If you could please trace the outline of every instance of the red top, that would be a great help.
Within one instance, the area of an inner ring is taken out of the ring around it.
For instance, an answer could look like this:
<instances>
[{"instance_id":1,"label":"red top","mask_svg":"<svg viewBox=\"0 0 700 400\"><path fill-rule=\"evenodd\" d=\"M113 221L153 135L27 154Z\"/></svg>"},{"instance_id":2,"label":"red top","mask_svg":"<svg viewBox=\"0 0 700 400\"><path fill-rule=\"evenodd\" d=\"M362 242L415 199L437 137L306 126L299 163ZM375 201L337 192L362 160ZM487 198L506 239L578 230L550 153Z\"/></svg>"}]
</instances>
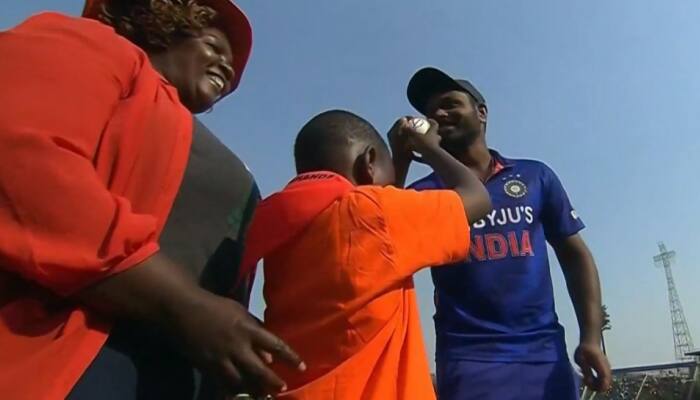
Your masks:
<instances>
[{"instance_id":1,"label":"red top","mask_svg":"<svg viewBox=\"0 0 700 400\"><path fill-rule=\"evenodd\" d=\"M134 266L158 251L158 239L178 189L186 164L191 141L192 117L180 102L176 91L155 71L141 50L98 21L47 13L32 17L14 29L0 33L0 87L0 159L4 163L0 171L0 350L0 391L3 399L64 399L106 340L111 322L73 304L66 296L116 273Z\"/></svg>"}]
</instances>

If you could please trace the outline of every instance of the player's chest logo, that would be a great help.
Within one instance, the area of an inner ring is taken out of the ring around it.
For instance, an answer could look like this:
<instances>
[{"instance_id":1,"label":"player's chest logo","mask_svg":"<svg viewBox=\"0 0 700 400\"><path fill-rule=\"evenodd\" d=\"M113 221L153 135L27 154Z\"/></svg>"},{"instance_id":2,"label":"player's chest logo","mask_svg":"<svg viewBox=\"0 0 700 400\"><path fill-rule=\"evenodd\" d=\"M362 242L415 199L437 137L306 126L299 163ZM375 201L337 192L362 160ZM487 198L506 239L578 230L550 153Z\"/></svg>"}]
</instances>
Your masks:
<instances>
[{"instance_id":1,"label":"player's chest logo","mask_svg":"<svg viewBox=\"0 0 700 400\"><path fill-rule=\"evenodd\" d=\"M527 185L520 179L520 174L515 175L511 175L503 178L504 183L503 188L504 192L509 196L513 198L522 198L527 194L528 190Z\"/></svg>"}]
</instances>

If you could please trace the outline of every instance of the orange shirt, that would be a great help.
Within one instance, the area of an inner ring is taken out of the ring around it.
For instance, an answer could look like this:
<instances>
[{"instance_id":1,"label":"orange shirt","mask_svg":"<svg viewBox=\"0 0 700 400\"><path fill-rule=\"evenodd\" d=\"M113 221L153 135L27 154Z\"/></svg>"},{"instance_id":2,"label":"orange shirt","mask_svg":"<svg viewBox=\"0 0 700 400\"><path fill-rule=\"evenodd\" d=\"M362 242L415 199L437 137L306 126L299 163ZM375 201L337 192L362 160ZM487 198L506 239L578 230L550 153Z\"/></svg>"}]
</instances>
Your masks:
<instances>
[{"instance_id":1,"label":"orange shirt","mask_svg":"<svg viewBox=\"0 0 700 400\"><path fill-rule=\"evenodd\" d=\"M297 350L309 368L303 375L279 365L274 366L289 385L290 391L279 398L306 400L328 399L345 400L434 399L434 394L421 332L412 275L424 267L451 263L466 259L469 243L469 227L460 198L454 191L416 191L371 186L351 189L315 217L299 235L265 257L265 326Z\"/></svg>"},{"instance_id":2,"label":"orange shirt","mask_svg":"<svg viewBox=\"0 0 700 400\"><path fill-rule=\"evenodd\" d=\"M153 68L144 52L98 21L47 13L34 16L15 28L0 33L0 159L4 165L0 170L0 399L63 399L101 348L109 333L110 322L72 302L68 296L115 273L135 266L158 251L158 239L178 189L188 159L193 118L180 102L175 88L166 83Z\"/></svg>"}]
</instances>

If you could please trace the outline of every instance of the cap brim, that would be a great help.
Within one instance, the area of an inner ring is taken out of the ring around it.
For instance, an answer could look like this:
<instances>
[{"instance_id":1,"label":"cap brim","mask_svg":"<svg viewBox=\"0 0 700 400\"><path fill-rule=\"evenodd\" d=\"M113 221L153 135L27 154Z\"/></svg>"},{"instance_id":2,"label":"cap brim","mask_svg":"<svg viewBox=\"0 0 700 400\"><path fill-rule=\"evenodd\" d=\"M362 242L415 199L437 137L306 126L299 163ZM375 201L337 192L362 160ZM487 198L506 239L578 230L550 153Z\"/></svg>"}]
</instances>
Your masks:
<instances>
[{"instance_id":1,"label":"cap brim","mask_svg":"<svg viewBox=\"0 0 700 400\"><path fill-rule=\"evenodd\" d=\"M448 75L437 68L431 67L427 67L421 69L414 74L410 80L407 89L407 97L412 106L421 113L425 114L425 107L430 97L437 93L440 93L452 90L457 90L464 91L464 89L458 82Z\"/></svg>"},{"instance_id":2,"label":"cap brim","mask_svg":"<svg viewBox=\"0 0 700 400\"><path fill-rule=\"evenodd\" d=\"M235 77L231 83L232 91L238 87L245 68L249 59L252 47L252 28L248 19L241 9L229 0L200 0L200 3L210 7L217 12L217 16L215 26L223 31L226 35L232 48L233 56L233 67L235 70ZM86 0L82 15L89 18L94 18L98 17L106 0Z\"/></svg>"}]
</instances>

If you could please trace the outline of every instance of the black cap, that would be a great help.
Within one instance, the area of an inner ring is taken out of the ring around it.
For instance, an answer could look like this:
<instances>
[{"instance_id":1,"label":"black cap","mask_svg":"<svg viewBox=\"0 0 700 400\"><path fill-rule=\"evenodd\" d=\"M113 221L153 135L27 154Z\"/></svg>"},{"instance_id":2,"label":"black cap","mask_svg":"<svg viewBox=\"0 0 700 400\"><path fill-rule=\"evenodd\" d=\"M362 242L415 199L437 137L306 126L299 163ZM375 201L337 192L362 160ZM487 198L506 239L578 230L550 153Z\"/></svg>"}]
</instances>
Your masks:
<instances>
[{"instance_id":1,"label":"black cap","mask_svg":"<svg viewBox=\"0 0 700 400\"><path fill-rule=\"evenodd\" d=\"M407 97L414 108L425 114L424 108L429 98L435 94L453 90L457 90L465 92L472 96L479 105L485 105L486 101L479 91L470 82L460 79L455 79L438 69L433 67L425 67L416 72L410 80L407 89Z\"/></svg>"}]
</instances>

